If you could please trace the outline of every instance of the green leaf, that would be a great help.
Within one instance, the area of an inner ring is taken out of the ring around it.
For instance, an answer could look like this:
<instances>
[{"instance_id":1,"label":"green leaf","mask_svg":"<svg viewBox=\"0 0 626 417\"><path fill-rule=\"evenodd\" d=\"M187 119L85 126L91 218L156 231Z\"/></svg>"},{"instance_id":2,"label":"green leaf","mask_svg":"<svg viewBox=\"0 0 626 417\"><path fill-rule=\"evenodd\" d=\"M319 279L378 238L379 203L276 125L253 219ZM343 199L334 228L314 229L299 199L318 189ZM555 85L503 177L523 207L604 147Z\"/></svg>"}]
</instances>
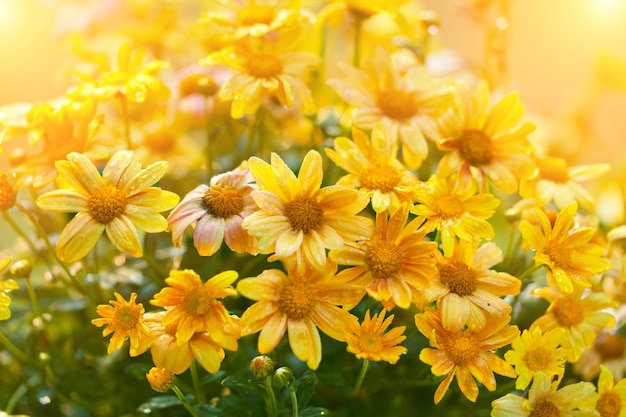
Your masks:
<instances>
[{"instance_id":1,"label":"green leaf","mask_svg":"<svg viewBox=\"0 0 626 417\"><path fill-rule=\"evenodd\" d=\"M327 417L332 415L331 411L327 409L320 407L311 407L303 410L299 413L299 417Z\"/></svg>"},{"instance_id":2,"label":"green leaf","mask_svg":"<svg viewBox=\"0 0 626 417\"><path fill-rule=\"evenodd\" d=\"M312 397L315 392L315 390L317 383L317 377L315 373L311 371L306 371L301 377L297 379L295 383L296 393L298 399L298 403L300 407L304 407L309 401Z\"/></svg>"},{"instance_id":3,"label":"green leaf","mask_svg":"<svg viewBox=\"0 0 626 417\"><path fill-rule=\"evenodd\" d=\"M160 410L171 407L176 406L181 404L180 400L175 396L162 396L158 397L154 397L142 404L137 408L138 411L146 414L150 414L155 410Z\"/></svg>"},{"instance_id":4,"label":"green leaf","mask_svg":"<svg viewBox=\"0 0 626 417\"><path fill-rule=\"evenodd\" d=\"M222 378L223 378L226 373L222 370L219 371L213 374L209 374L201 379L200 383L201 387L212 383Z\"/></svg>"},{"instance_id":5,"label":"green leaf","mask_svg":"<svg viewBox=\"0 0 626 417\"><path fill-rule=\"evenodd\" d=\"M198 412L199 416L204 417L215 417L221 415L222 411L221 409L212 406L207 404L200 404L196 406L194 406L194 409Z\"/></svg>"},{"instance_id":6,"label":"green leaf","mask_svg":"<svg viewBox=\"0 0 626 417\"><path fill-rule=\"evenodd\" d=\"M263 392L264 388L258 382L254 382L244 378L236 376L228 376L222 380L221 384L226 387L236 390L246 392Z\"/></svg>"}]
</instances>

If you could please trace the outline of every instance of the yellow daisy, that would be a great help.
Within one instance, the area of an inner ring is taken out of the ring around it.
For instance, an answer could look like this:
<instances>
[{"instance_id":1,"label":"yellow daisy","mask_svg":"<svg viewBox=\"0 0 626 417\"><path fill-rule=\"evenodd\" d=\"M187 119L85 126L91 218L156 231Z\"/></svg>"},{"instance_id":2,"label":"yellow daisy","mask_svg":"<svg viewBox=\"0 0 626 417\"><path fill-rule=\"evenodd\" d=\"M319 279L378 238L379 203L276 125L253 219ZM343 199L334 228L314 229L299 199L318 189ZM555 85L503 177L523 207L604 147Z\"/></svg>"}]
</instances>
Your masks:
<instances>
[{"instance_id":1,"label":"yellow daisy","mask_svg":"<svg viewBox=\"0 0 626 417\"><path fill-rule=\"evenodd\" d=\"M475 187L465 188L460 188L456 182L454 177L444 178L434 174L428 181L418 188L415 194L416 203L411 212L426 220L424 228L428 233L436 229L439 233L444 253L448 256L452 252L454 243L457 237L468 242L480 238L490 239L494 237L494 231L492 226L486 221L492 216L500 202L494 195L487 193L476 194Z\"/></svg>"},{"instance_id":2,"label":"yellow daisy","mask_svg":"<svg viewBox=\"0 0 626 417\"><path fill-rule=\"evenodd\" d=\"M566 349L561 346L561 341L566 334L565 330L561 328L552 329L544 333L541 328L537 327L530 331L525 329L520 336L511 343L512 349L506 352L504 357L507 362L514 366L518 376L516 382L515 389L522 390L526 389L538 372L542 372L547 376L550 381L555 377L558 381L563 377L566 359Z\"/></svg>"},{"instance_id":3,"label":"yellow daisy","mask_svg":"<svg viewBox=\"0 0 626 417\"><path fill-rule=\"evenodd\" d=\"M167 313L163 320L163 325L167 327L172 324L176 324L176 340L179 345L186 343L198 332L208 332L213 340L219 344L226 338L225 327L233 325L233 319L220 300L224 297L237 295L237 291L230 285L239 277L236 271L224 271L214 276L204 283L196 272L188 269L184 270L172 270L164 282L169 286L162 289L150 302L153 305L166 308Z\"/></svg>"},{"instance_id":4,"label":"yellow daisy","mask_svg":"<svg viewBox=\"0 0 626 417\"><path fill-rule=\"evenodd\" d=\"M559 213L553 226L547 215L541 209L535 209L539 221L541 225L541 230L526 220L522 220L519 225L523 240L535 251L534 260L537 265L545 265L549 270L548 278L550 282L554 281L560 290L569 293L575 289L574 283L579 286L590 287L589 278L611 268L611 263L603 257L605 251L603 247L590 241L598 231L591 227L583 227L573 228L574 221L578 208L577 202L572 202Z\"/></svg>"},{"instance_id":5,"label":"yellow daisy","mask_svg":"<svg viewBox=\"0 0 626 417\"><path fill-rule=\"evenodd\" d=\"M598 417L622 417L626 416L626 378L615 383L613 373L605 366L600 364L600 375L597 384L597 392L590 398L588 406L596 412Z\"/></svg>"},{"instance_id":6,"label":"yellow daisy","mask_svg":"<svg viewBox=\"0 0 626 417\"><path fill-rule=\"evenodd\" d=\"M325 148L326 155L338 166L346 170L349 174L340 178L336 184L358 189L364 192L370 198L372 207L376 213L388 210L392 212L398 209L402 202L413 203L415 199L414 192L419 181L416 176L397 160L395 148L388 139L384 125L377 125L371 135L371 141L365 133L355 127L352 131L352 140L345 137L339 137L334 140L334 149Z\"/></svg>"},{"instance_id":7,"label":"yellow daisy","mask_svg":"<svg viewBox=\"0 0 626 417\"><path fill-rule=\"evenodd\" d=\"M387 329L392 323L394 315L385 318L386 312L385 308L381 312L370 317L370 310L368 309L361 324L355 322L351 322L351 326L346 334L347 351L353 353L359 359L363 359L371 361L385 361L391 364L396 364L400 357L407 352L406 348L398 345L407 338L402 334L406 328L405 326L397 326L385 333Z\"/></svg>"},{"instance_id":8,"label":"yellow daisy","mask_svg":"<svg viewBox=\"0 0 626 417\"><path fill-rule=\"evenodd\" d=\"M457 85L454 103L438 120L442 139L438 140L437 145L440 150L446 153L438 163L437 174L446 177L457 171L459 182L468 183L473 178L477 180L481 190L486 190L489 182L505 193L516 192L519 178L528 178L534 172L535 166L530 154L533 150L526 137L535 129L535 125L522 121L524 110L517 93L508 94L490 107L490 93L486 82L480 82L474 93L462 84Z\"/></svg>"},{"instance_id":9,"label":"yellow daisy","mask_svg":"<svg viewBox=\"0 0 626 417\"><path fill-rule=\"evenodd\" d=\"M418 219L407 224L408 214L408 207L405 203L390 218L386 212L378 213L376 219L376 234L369 239L331 250L328 257L339 264L353 266L338 272L337 278L364 287L370 297L381 302L386 308L390 309L397 305L405 309L409 308L412 301L420 303L422 292L431 276L435 274L435 261L436 243L425 241L425 234Z\"/></svg>"},{"instance_id":10,"label":"yellow daisy","mask_svg":"<svg viewBox=\"0 0 626 417\"><path fill-rule=\"evenodd\" d=\"M153 367L146 375L146 379L147 379L152 389L158 392L164 393L168 391L174 384L174 380L173 373L163 368Z\"/></svg>"},{"instance_id":11,"label":"yellow daisy","mask_svg":"<svg viewBox=\"0 0 626 417\"><path fill-rule=\"evenodd\" d=\"M119 293L115 292L116 301L110 301L108 305L98 305L97 312L102 318L93 319L91 323L99 327L107 325L103 332L103 338L113 333L108 346L107 352L109 355L120 348L126 339L130 338L130 350L138 349L141 339L149 335L149 331L143 320L144 308L141 303L136 304L137 293L132 293L128 302Z\"/></svg>"},{"instance_id":12,"label":"yellow daisy","mask_svg":"<svg viewBox=\"0 0 626 417\"><path fill-rule=\"evenodd\" d=\"M159 213L168 210L175 206L179 199L176 194L151 186L162 178L167 169L167 162L159 162L142 169L140 163L134 159L132 151L118 151L110 158L101 175L95 165L84 155L73 152L67 155L67 159L56 163L58 189L43 194L35 201L40 209L57 212L78 212L62 231L56 244L58 258L63 261L74 262L84 257L94 247L104 230L114 246L126 254L141 258L143 252L136 229L151 233L163 232L167 227L167 220Z\"/></svg>"},{"instance_id":13,"label":"yellow daisy","mask_svg":"<svg viewBox=\"0 0 626 417\"><path fill-rule=\"evenodd\" d=\"M306 154L297 177L276 153L271 155L271 165L255 157L250 158L249 166L259 188L250 193L260 209L245 218L241 226L258 239L257 251L264 254L274 253L273 259L285 260L294 257L300 273L304 272L307 264L319 270L324 270L326 262L326 249L332 249L347 243L366 239L372 234L372 219L356 215L368 205L368 197L356 190L341 186L330 186L321 188L323 172L321 155L317 151L311 150Z\"/></svg>"},{"instance_id":14,"label":"yellow daisy","mask_svg":"<svg viewBox=\"0 0 626 417\"><path fill-rule=\"evenodd\" d=\"M615 317L610 313L603 310L615 307L617 303L604 293L590 293L584 296L584 287L575 287L571 293L563 293L551 287L535 288L531 294L541 297L551 303L544 314L535 320L530 327L531 332L538 327L546 332L556 328L564 328L566 337L561 339L561 344L566 350L566 361L573 363L577 361L584 349L589 347L593 344L600 329L612 327L615 323Z\"/></svg>"},{"instance_id":15,"label":"yellow daisy","mask_svg":"<svg viewBox=\"0 0 626 417\"><path fill-rule=\"evenodd\" d=\"M506 362L491 351L509 344L519 335L519 329L515 326L508 326L510 316L493 316L483 329L477 330L468 329L451 331L444 328L440 315L436 310L428 309L423 313L415 315L415 322L418 329L425 337L429 339L431 348L423 348L419 356L420 360L431 366L431 372L436 376L446 375L445 379L439 385L435 393L434 400L435 404L439 403L447 391L452 381L456 377L457 383L461 391L470 401L475 402L478 395L478 387L474 379L481 383L490 391L494 391L496 387L496 381L494 373L512 378L516 377L515 370Z\"/></svg>"},{"instance_id":16,"label":"yellow daisy","mask_svg":"<svg viewBox=\"0 0 626 417\"><path fill-rule=\"evenodd\" d=\"M257 302L247 308L241 316L242 336L260 332L258 340L258 351L262 354L268 354L275 348L287 331L291 350L298 359L305 361L310 369L316 370L322 359L322 347L318 328L332 338L341 341L346 339L346 332L357 319L348 312L346 307L354 306L362 296L360 286L343 282L335 278L336 267L329 261L324 271L307 270L304 274L298 273L297 269L293 269L287 274L275 269L263 271L258 277L242 279L237 285L237 290L244 296Z\"/></svg>"},{"instance_id":17,"label":"yellow daisy","mask_svg":"<svg viewBox=\"0 0 626 417\"><path fill-rule=\"evenodd\" d=\"M451 331L459 330L466 325L472 329L477 330L486 326L492 315L500 316L511 314L512 306L501 297L520 294L521 281L508 273L495 271L490 269L502 261L502 252L494 243L490 242L484 244L479 247L479 240L471 242L460 241L454 248L453 253L448 257L438 256L437 271L425 292L428 301L436 301L443 327Z\"/></svg>"}]
</instances>

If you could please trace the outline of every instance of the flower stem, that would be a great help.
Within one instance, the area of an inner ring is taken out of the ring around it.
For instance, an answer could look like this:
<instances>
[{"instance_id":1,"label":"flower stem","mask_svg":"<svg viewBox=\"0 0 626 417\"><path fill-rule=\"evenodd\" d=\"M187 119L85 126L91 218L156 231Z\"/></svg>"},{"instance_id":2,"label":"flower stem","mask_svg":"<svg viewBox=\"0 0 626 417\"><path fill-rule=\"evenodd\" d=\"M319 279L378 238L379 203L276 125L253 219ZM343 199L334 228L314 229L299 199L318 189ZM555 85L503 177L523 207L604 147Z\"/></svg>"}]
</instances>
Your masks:
<instances>
[{"instance_id":1,"label":"flower stem","mask_svg":"<svg viewBox=\"0 0 626 417\"><path fill-rule=\"evenodd\" d=\"M264 384L267 394L268 417L278 417L277 410L277 405L275 395L272 386L272 376L267 376L264 381Z\"/></svg>"},{"instance_id":2,"label":"flower stem","mask_svg":"<svg viewBox=\"0 0 626 417\"><path fill-rule=\"evenodd\" d=\"M196 398L196 402L202 404L206 403L206 399L204 394L201 388L198 373L197 365L196 360L193 360L190 367L191 374Z\"/></svg>"},{"instance_id":3,"label":"flower stem","mask_svg":"<svg viewBox=\"0 0 626 417\"><path fill-rule=\"evenodd\" d=\"M529 268L521 274L518 277L519 280L522 281L526 278L532 275L532 274L543 266L542 264L536 264Z\"/></svg>"},{"instance_id":4,"label":"flower stem","mask_svg":"<svg viewBox=\"0 0 626 417\"><path fill-rule=\"evenodd\" d=\"M359 69L360 63L360 56L362 28L362 21L360 18L356 18L354 24L354 32L353 55L353 66Z\"/></svg>"},{"instance_id":5,"label":"flower stem","mask_svg":"<svg viewBox=\"0 0 626 417\"><path fill-rule=\"evenodd\" d=\"M30 276L25 277L27 289L33 308L35 315L40 321L42 327L44 323L44 320L39 303L37 298L36 293L31 281Z\"/></svg>"},{"instance_id":6,"label":"flower stem","mask_svg":"<svg viewBox=\"0 0 626 417\"><path fill-rule=\"evenodd\" d=\"M26 233L21 229L9 215L6 211L2 211L3 218L17 234L25 240L30 249L34 257L37 253L37 250L34 244L30 239Z\"/></svg>"},{"instance_id":7,"label":"flower stem","mask_svg":"<svg viewBox=\"0 0 626 417\"><path fill-rule=\"evenodd\" d=\"M296 391L292 384L291 383L288 387L290 395L292 407L292 417L298 417L298 411L299 413L298 406L298 402L297 398Z\"/></svg>"},{"instance_id":8,"label":"flower stem","mask_svg":"<svg viewBox=\"0 0 626 417\"><path fill-rule=\"evenodd\" d=\"M187 400L181 390L175 385L174 384L171 388L177 396L183 405L187 410L193 417L200 417Z\"/></svg>"},{"instance_id":9,"label":"flower stem","mask_svg":"<svg viewBox=\"0 0 626 417\"><path fill-rule=\"evenodd\" d=\"M364 358L362 365L359 375L358 375L356 383L351 393L351 396L356 396L359 392L368 369L369 365L369 360L365 359Z\"/></svg>"},{"instance_id":10,"label":"flower stem","mask_svg":"<svg viewBox=\"0 0 626 417\"><path fill-rule=\"evenodd\" d=\"M25 364L29 364L29 360L27 356L19 349L0 331L0 343L17 359Z\"/></svg>"}]
</instances>

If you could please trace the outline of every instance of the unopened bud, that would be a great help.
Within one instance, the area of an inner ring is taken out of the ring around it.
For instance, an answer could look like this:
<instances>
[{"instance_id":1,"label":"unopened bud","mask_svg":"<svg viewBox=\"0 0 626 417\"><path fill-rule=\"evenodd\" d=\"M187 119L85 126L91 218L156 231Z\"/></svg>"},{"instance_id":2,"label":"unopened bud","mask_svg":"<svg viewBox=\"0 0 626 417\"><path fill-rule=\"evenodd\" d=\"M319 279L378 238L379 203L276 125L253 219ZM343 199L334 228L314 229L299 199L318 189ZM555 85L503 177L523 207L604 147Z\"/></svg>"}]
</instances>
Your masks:
<instances>
[{"instance_id":1,"label":"unopened bud","mask_svg":"<svg viewBox=\"0 0 626 417\"><path fill-rule=\"evenodd\" d=\"M290 385L290 384L293 379L293 372L290 368L286 367L279 367L276 371L273 377L273 381L275 385L282 387Z\"/></svg>"},{"instance_id":2,"label":"unopened bud","mask_svg":"<svg viewBox=\"0 0 626 417\"><path fill-rule=\"evenodd\" d=\"M250 363L250 368L252 373L256 378L263 379L270 375L272 375L274 372L276 364L274 360L267 356L261 355L261 356L254 357Z\"/></svg>"},{"instance_id":3,"label":"unopened bud","mask_svg":"<svg viewBox=\"0 0 626 417\"><path fill-rule=\"evenodd\" d=\"M170 371L164 368L152 367L146 377L152 389L158 392L164 393L168 391L174 384L174 374Z\"/></svg>"},{"instance_id":4,"label":"unopened bud","mask_svg":"<svg viewBox=\"0 0 626 417\"><path fill-rule=\"evenodd\" d=\"M17 261L12 264L9 270L13 277L18 278L29 278L32 271L32 265L27 259L22 259Z\"/></svg>"}]
</instances>

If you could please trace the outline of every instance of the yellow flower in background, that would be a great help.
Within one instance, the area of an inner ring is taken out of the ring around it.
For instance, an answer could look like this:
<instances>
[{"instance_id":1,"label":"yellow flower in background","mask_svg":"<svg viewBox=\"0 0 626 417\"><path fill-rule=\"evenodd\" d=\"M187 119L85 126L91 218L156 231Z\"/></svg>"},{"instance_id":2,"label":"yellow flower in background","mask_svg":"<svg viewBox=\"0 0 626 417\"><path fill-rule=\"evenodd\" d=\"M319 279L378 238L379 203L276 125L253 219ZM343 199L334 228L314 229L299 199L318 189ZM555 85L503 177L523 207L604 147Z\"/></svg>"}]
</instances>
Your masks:
<instances>
[{"instance_id":1,"label":"yellow flower in background","mask_svg":"<svg viewBox=\"0 0 626 417\"><path fill-rule=\"evenodd\" d=\"M600 374L597 383L597 392L589 400L587 406L596 411L599 417L624 417L626 414L626 379L622 379L615 384L614 377L609 368L601 364L600 367Z\"/></svg>"},{"instance_id":2,"label":"yellow flower in background","mask_svg":"<svg viewBox=\"0 0 626 417\"><path fill-rule=\"evenodd\" d=\"M0 169L0 211L5 211L11 209L15 204L17 200L17 191L14 187L8 175Z\"/></svg>"},{"instance_id":3,"label":"yellow flower in background","mask_svg":"<svg viewBox=\"0 0 626 417\"><path fill-rule=\"evenodd\" d=\"M116 350L120 349L125 340L129 337L131 350L137 349L141 340L149 334L149 330L143 320L144 308L141 303L136 304L137 293L131 293L129 301L126 301L119 293L115 292L116 301L110 301L108 305L98 305L97 312L102 318L93 319L91 322L98 327L107 326L103 331L103 338L112 333L107 352L110 355Z\"/></svg>"},{"instance_id":4,"label":"yellow flower in background","mask_svg":"<svg viewBox=\"0 0 626 417\"><path fill-rule=\"evenodd\" d=\"M364 20L383 13L388 14L398 19L398 9L409 2L409 0L370 0L366 2L358 0L327 0L318 15L318 19L322 22L328 22L331 26L338 27L343 21L350 20Z\"/></svg>"},{"instance_id":5,"label":"yellow flower in background","mask_svg":"<svg viewBox=\"0 0 626 417\"><path fill-rule=\"evenodd\" d=\"M154 367L145 375L152 389L158 392L164 393L168 391L174 384L174 378L173 373L163 368Z\"/></svg>"},{"instance_id":6,"label":"yellow flower in background","mask_svg":"<svg viewBox=\"0 0 626 417\"><path fill-rule=\"evenodd\" d=\"M598 231L593 227L583 227L573 228L578 206L576 202L572 202L559 213L553 226L547 215L541 209L535 209L541 228L540 229L524 219L520 222L519 227L524 241L535 251L534 260L536 264L546 266L549 270L548 278L550 283L554 282L559 289L570 294L577 286L591 287L590 278L607 270L611 267L611 263L603 257L605 251L603 247L590 241Z\"/></svg>"},{"instance_id":7,"label":"yellow flower in background","mask_svg":"<svg viewBox=\"0 0 626 417\"><path fill-rule=\"evenodd\" d=\"M610 165L604 163L569 167L564 159L553 157L535 157L538 169L537 173L531 178L520 182L520 195L524 198L534 198L539 207L546 207L552 200L559 209L563 209L574 201L578 202L580 206L588 210L592 210L596 207L594 197L579 183L602 175L610 170Z\"/></svg>"},{"instance_id":8,"label":"yellow flower in background","mask_svg":"<svg viewBox=\"0 0 626 417\"><path fill-rule=\"evenodd\" d=\"M492 226L487 220L493 215L500 202L494 195L487 193L476 193L475 187L463 188L459 187L454 176L449 178L444 178L434 174L429 180L418 188L415 193L415 199L417 203L410 211L425 220L424 229L428 232L435 230L439 232L444 253L448 257L452 252L454 243L457 237L465 241L470 242L478 238L492 239L495 234Z\"/></svg>"},{"instance_id":9,"label":"yellow flower in background","mask_svg":"<svg viewBox=\"0 0 626 417\"><path fill-rule=\"evenodd\" d=\"M311 149L304 158L297 177L280 157L272 152L271 165L256 157L249 158L249 168L257 183L259 189L250 193L260 209L245 218L242 225L250 234L258 238L257 251L262 254L275 253L270 259L288 260L295 259L299 272L304 273L307 264L318 270L325 270L327 257L325 249L333 249L345 243L368 239L373 230L371 219L357 215L368 205L368 197L356 190L341 186L333 186L321 187L323 171L321 154Z\"/></svg>"},{"instance_id":10,"label":"yellow flower in background","mask_svg":"<svg viewBox=\"0 0 626 417\"><path fill-rule=\"evenodd\" d=\"M334 148L325 148L326 155L338 166L347 171L348 175L341 177L335 184L358 189L365 192L370 199L372 207L376 213L388 210L393 213L404 202L412 204L415 200L414 191L418 182L417 177L396 159L396 147L390 143L384 125L380 124L376 127L371 135L371 139L363 132L355 128L352 132L352 140L345 137L339 137L334 139Z\"/></svg>"},{"instance_id":11,"label":"yellow flower in background","mask_svg":"<svg viewBox=\"0 0 626 417\"><path fill-rule=\"evenodd\" d=\"M36 202L38 207L44 210L66 213L78 212L63 229L56 244L58 259L67 262L73 262L81 259L89 253L104 231L115 247L126 254L141 258L143 251L139 239L137 229L152 233L163 232L167 227L167 220L159 213L168 210L175 206L179 199L176 194L151 186L160 180L166 172L168 164L164 161L152 164L143 169L138 161L134 159L132 151L118 151L108 161L101 175L94 164L84 155L73 152L67 155L67 159L56 163L58 189L39 196Z\"/></svg>"},{"instance_id":12,"label":"yellow flower in background","mask_svg":"<svg viewBox=\"0 0 626 417\"><path fill-rule=\"evenodd\" d=\"M8 320L11 316L11 312L9 308L11 303L11 299L7 293L11 291L15 290L19 288L19 286L15 280L11 279L4 279L0 281L0 320ZM13 259L12 257L8 257L0 260L0 274L5 270L6 270Z\"/></svg>"},{"instance_id":13,"label":"yellow flower in background","mask_svg":"<svg viewBox=\"0 0 626 417\"><path fill-rule=\"evenodd\" d=\"M260 332L258 340L258 351L262 354L269 354L277 346L287 331L290 348L295 356L306 363L310 369L316 370L322 359L322 345L318 329L334 339L343 342L346 338L345 332L358 320L347 311L362 298L362 290L359 286L335 279L336 266L329 262L324 271L307 270L303 275L291 267L288 275L276 269L266 270L256 277L243 279L238 282L237 289L242 295L257 302L247 308L241 316L242 336Z\"/></svg>"},{"instance_id":14,"label":"yellow flower in background","mask_svg":"<svg viewBox=\"0 0 626 417\"><path fill-rule=\"evenodd\" d=\"M179 345L186 343L198 332L207 332L215 342L220 343L226 338L225 328L233 324L232 318L220 300L224 297L237 295L237 291L230 285L239 277L236 271L224 271L214 276L204 283L198 274L192 270L172 270L164 282L169 286L164 288L150 301L152 305L166 308L167 313L163 320L163 326L176 325L176 340Z\"/></svg>"},{"instance_id":15,"label":"yellow flower in background","mask_svg":"<svg viewBox=\"0 0 626 417\"><path fill-rule=\"evenodd\" d=\"M561 344L566 350L566 361L573 363L577 361L584 350L593 344L601 328L609 328L615 325L616 320L614 315L604 310L616 307L617 303L604 293L585 293L584 287L575 287L571 293L563 293L554 288L546 287L533 289L532 294L541 297L550 303L545 313L534 321L530 327L531 332L538 327L545 332L558 328L564 328L566 336L561 339Z\"/></svg>"},{"instance_id":16,"label":"yellow flower in background","mask_svg":"<svg viewBox=\"0 0 626 417\"><path fill-rule=\"evenodd\" d=\"M587 415L584 411L579 414L575 410L582 407L593 395L595 390L593 384L589 382L580 382L568 385L557 390L560 380L551 382L543 372L538 372L528 394L528 399L515 394L508 394L492 402L491 417L540 417Z\"/></svg>"},{"instance_id":17,"label":"yellow flower in background","mask_svg":"<svg viewBox=\"0 0 626 417\"><path fill-rule=\"evenodd\" d=\"M512 308L510 304L501 297L520 294L521 281L515 277L505 272L499 272L491 268L500 263L503 257L500 249L493 242L487 242L479 246L479 240L471 242L460 241L454 247L452 255L444 257L439 256L437 263L437 272L430 281L428 287L424 291L428 302L436 301L443 327L450 331L459 330L466 325L473 330L483 329L494 316L510 315Z\"/></svg>"},{"instance_id":18,"label":"yellow flower in background","mask_svg":"<svg viewBox=\"0 0 626 417\"><path fill-rule=\"evenodd\" d=\"M523 390L527 388L537 373L541 372L545 374L551 382L554 377L560 382L564 374L566 358L566 349L561 346L561 341L566 334L565 330L561 328L554 328L544 333L541 328L537 327L531 331L524 329L521 335L512 342L512 349L506 352L504 357L507 362L514 366L518 376L515 387L519 390Z\"/></svg>"},{"instance_id":19,"label":"yellow flower in background","mask_svg":"<svg viewBox=\"0 0 626 417\"><path fill-rule=\"evenodd\" d=\"M431 348L422 349L419 356L420 360L431 366L431 372L438 376L446 375L445 379L439 385L435 393L434 400L435 404L439 403L447 391L452 381L456 377L457 383L461 391L470 401L475 402L479 392L475 379L491 391L496 390L496 381L494 373L512 378L517 377L514 369L506 362L491 351L509 344L519 335L519 329L515 326L508 326L511 316L494 316L489 320L484 328L475 330L470 329L449 331L444 328L440 315L436 310L428 309L423 313L415 315L415 323L418 329L425 337L429 339Z\"/></svg>"},{"instance_id":20,"label":"yellow flower in background","mask_svg":"<svg viewBox=\"0 0 626 417\"><path fill-rule=\"evenodd\" d=\"M409 308L412 302L420 304L423 298L422 291L427 287L430 277L436 273L434 255L436 251L436 244L425 240L425 231L419 227L423 224L418 219L407 224L408 214L408 205L403 205L393 215L388 216L387 212L378 213L376 219L376 234L369 239L361 241L356 245L350 244L331 250L329 254L330 259L339 264L352 266L341 271L336 275L338 279L363 286L369 296L380 302L388 309L398 306L405 309Z\"/></svg>"},{"instance_id":21,"label":"yellow flower in background","mask_svg":"<svg viewBox=\"0 0 626 417\"><path fill-rule=\"evenodd\" d=\"M481 190L485 191L489 182L498 189L509 194L517 191L519 179L529 178L534 172L536 166L530 155L533 150L527 139L528 135L534 131L535 125L529 122L522 122L525 107L520 103L518 93L511 93L503 97L491 107L490 102L490 92L486 82L480 82L474 92L462 84L456 84L453 105L437 120L442 139L437 141L438 148L445 153L439 162L437 169L439 175L446 177L456 172L461 183L466 184L470 183L472 178L477 180Z\"/></svg>"},{"instance_id":22,"label":"yellow flower in background","mask_svg":"<svg viewBox=\"0 0 626 417\"><path fill-rule=\"evenodd\" d=\"M393 323L394 314L386 318L386 311L384 308L381 312L370 317L370 310L368 309L361 324L352 322L351 327L346 334L347 351L353 353L359 359L363 359L371 361L383 361L393 364L397 363L401 355L407 353L407 348L398 345L407 338L402 334L406 328L405 326L397 326L386 332L387 328Z\"/></svg>"}]
</instances>

